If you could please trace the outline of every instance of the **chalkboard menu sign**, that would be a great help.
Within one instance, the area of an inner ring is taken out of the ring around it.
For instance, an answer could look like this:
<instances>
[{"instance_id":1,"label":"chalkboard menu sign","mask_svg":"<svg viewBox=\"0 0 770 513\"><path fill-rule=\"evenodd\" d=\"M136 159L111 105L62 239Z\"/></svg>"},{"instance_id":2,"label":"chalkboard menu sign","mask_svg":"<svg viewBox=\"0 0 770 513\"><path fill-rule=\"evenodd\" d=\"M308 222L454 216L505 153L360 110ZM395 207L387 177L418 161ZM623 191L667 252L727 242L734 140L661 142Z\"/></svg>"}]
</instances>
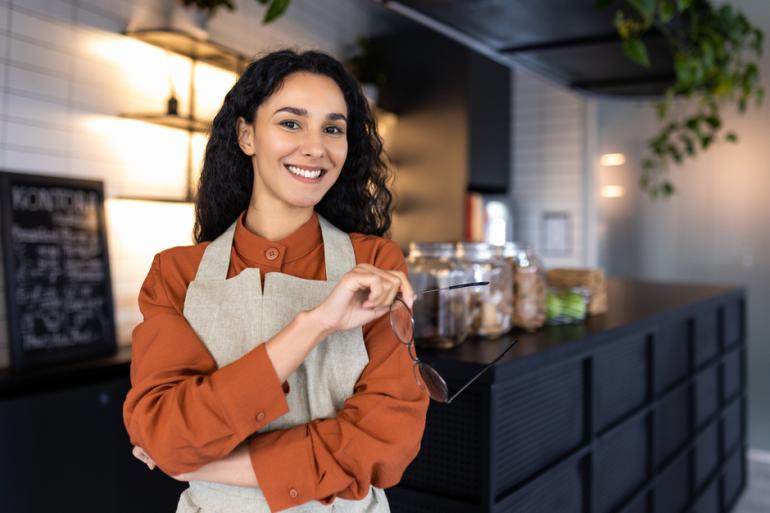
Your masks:
<instances>
[{"instance_id":1,"label":"chalkboard menu sign","mask_svg":"<svg viewBox=\"0 0 770 513\"><path fill-rule=\"evenodd\" d=\"M5 293L12 367L21 368L58 363L113 353L116 349L113 306L103 206L103 188L101 182L57 177L0 172L0 193L2 237L0 244L3 250Z\"/></svg>"}]
</instances>

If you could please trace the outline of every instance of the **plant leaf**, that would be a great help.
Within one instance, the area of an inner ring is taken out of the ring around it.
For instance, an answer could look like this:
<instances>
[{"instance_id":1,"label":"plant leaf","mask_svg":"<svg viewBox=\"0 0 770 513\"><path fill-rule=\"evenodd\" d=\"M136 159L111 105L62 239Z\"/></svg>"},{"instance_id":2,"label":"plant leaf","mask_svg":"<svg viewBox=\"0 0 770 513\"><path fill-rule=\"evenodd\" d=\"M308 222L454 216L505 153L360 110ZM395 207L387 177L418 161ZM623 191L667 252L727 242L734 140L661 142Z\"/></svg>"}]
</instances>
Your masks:
<instances>
[{"instance_id":1,"label":"plant leaf","mask_svg":"<svg viewBox=\"0 0 770 513\"><path fill-rule=\"evenodd\" d=\"M705 118L705 119L707 123L711 128L716 130L720 128L722 124L721 119L716 115L710 115Z\"/></svg>"},{"instance_id":2,"label":"plant leaf","mask_svg":"<svg viewBox=\"0 0 770 513\"><path fill-rule=\"evenodd\" d=\"M692 0L677 0L677 8L679 12L681 12L690 7L692 3Z\"/></svg>"},{"instance_id":3,"label":"plant leaf","mask_svg":"<svg viewBox=\"0 0 770 513\"><path fill-rule=\"evenodd\" d=\"M623 42L623 49L626 55L634 61L645 67L649 67L650 63L648 53L645 45L639 38L634 38L624 41Z\"/></svg>"},{"instance_id":4,"label":"plant leaf","mask_svg":"<svg viewBox=\"0 0 770 513\"><path fill-rule=\"evenodd\" d=\"M636 9L643 18L646 24L648 24L652 22L655 11L655 0L627 0L627 3Z\"/></svg>"},{"instance_id":5,"label":"plant leaf","mask_svg":"<svg viewBox=\"0 0 770 513\"><path fill-rule=\"evenodd\" d=\"M730 142L737 142L738 138L737 134L733 132L728 132L725 136L725 140L729 141Z\"/></svg>"},{"instance_id":6,"label":"plant leaf","mask_svg":"<svg viewBox=\"0 0 770 513\"><path fill-rule=\"evenodd\" d=\"M272 0L268 7L263 20L263 24L268 24L284 14L289 5L290 0Z\"/></svg>"},{"instance_id":7,"label":"plant leaf","mask_svg":"<svg viewBox=\"0 0 770 513\"><path fill-rule=\"evenodd\" d=\"M683 142L685 146L685 150L688 156L693 156L696 151L695 145L693 139L685 133L680 134L680 138Z\"/></svg>"},{"instance_id":8,"label":"plant leaf","mask_svg":"<svg viewBox=\"0 0 770 513\"><path fill-rule=\"evenodd\" d=\"M675 8L673 4L673 0L658 0L658 11L660 20L665 24L669 23L674 16L676 12Z\"/></svg>"}]
</instances>

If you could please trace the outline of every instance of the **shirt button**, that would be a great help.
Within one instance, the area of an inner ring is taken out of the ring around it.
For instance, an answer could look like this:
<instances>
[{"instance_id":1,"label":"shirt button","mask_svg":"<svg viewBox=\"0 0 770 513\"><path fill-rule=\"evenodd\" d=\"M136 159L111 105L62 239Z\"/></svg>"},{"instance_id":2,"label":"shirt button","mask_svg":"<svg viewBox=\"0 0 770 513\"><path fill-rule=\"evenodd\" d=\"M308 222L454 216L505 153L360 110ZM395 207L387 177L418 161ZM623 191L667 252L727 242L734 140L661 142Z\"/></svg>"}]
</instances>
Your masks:
<instances>
[{"instance_id":1,"label":"shirt button","mask_svg":"<svg viewBox=\"0 0 770 513\"><path fill-rule=\"evenodd\" d=\"M295 488L291 488L293 489L290 489L289 494L291 498L297 498L299 494L297 490Z\"/></svg>"},{"instance_id":2,"label":"shirt button","mask_svg":"<svg viewBox=\"0 0 770 513\"><path fill-rule=\"evenodd\" d=\"M263 412L259 412L256 417L258 421L262 421L265 417L265 413Z\"/></svg>"},{"instance_id":3,"label":"shirt button","mask_svg":"<svg viewBox=\"0 0 770 513\"><path fill-rule=\"evenodd\" d=\"M268 260L274 260L279 257L279 253L278 249L274 248L270 248L265 251L265 255Z\"/></svg>"}]
</instances>

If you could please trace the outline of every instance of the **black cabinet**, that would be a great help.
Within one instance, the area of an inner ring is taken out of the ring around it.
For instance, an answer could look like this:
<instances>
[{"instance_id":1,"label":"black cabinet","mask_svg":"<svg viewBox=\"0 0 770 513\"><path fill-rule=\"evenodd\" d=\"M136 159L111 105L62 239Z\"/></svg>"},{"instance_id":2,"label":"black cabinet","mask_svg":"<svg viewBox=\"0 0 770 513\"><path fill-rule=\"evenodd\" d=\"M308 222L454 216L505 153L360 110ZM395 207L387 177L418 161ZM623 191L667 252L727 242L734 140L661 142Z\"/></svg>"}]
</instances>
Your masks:
<instances>
[{"instance_id":1,"label":"black cabinet","mask_svg":"<svg viewBox=\"0 0 770 513\"><path fill-rule=\"evenodd\" d=\"M90 384L0 399L0 498L4 513L74 512L173 512L184 484L165 476L158 470L151 471L131 455L131 446L122 423L122 403L129 386L128 377L117 377Z\"/></svg>"},{"instance_id":2,"label":"black cabinet","mask_svg":"<svg viewBox=\"0 0 770 513\"><path fill-rule=\"evenodd\" d=\"M745 289L716 288L608 280L609 311L604 315L591 317L579 325L546 327L533 333L513 332L495 340L473 339L446 351L421 349L420 358L436 368L455 390L516 337L519 343L450 405L431 403L421 451L405 473L399 485L387 491L393 512L461 511L468 512L689 513L732 510L746 483Z\"/></svg>"},{"instance_id":3,"label":"black cabinet","mask_svg":"<svg viewBox=\"0 0 770 513\"><path fill-rule=\"evenodd\" d=\"M381 91L379 106L400 115L400 129L428 140L435 136L425 133L426 128L432 132L455 135L446 139L465 142L462 148L448 148L440 155L427 152L417 156L415 148L425 144L425 140L406 138L394 144L392 154L396 161L407 162L420 161L439 176L448 177L445 156L448 151L454 155L461 154L464 161L453 163L463 167L468 191L490 194L507 194L511 172L512 122L512 73L510 68L502 65L439 34L419 28L407 27L378 41L384 52L387 78ZM412 126L412 130L405 129L403 123L414 123L414 119L428 120ZM440 117L435 114L438 109L443 113Z\"/></svg>"},{"instance_id":4,"label":"black cabinet","mask_svg":"<svg viewBox=\"0 0 770 513\"><path fill-rule=\"evenodd\" d=\"M512 73L511 69L472 51L468 51L468 82L469 168L467 189L472 192L478 192L484 194L504 194L508 193L511 171L511 148L513 144L511 125L512 85Z\"/></svg>"}]
</instances>

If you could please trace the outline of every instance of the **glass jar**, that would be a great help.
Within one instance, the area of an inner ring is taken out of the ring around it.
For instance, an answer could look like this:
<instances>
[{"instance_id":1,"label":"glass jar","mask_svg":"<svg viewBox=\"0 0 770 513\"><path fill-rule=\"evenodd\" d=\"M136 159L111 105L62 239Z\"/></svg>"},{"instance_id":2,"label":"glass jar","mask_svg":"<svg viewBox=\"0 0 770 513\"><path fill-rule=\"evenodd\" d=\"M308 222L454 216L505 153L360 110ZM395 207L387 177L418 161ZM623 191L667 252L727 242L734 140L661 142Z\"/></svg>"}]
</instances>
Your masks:
<instances>
[{"instance_id":1,"label":"glass jar","mask_svg":"<svg viewBox=\"0 0 770 513\"><path fill-rule=\"evenodd\" d=\"M419 295L413 306L415 344L420 347L451 348L465 341L468 335L467 323L468 299L464 289L435 291ZM416 243L412 242L407 260L410 282L416 293L426 290L445 287L468 282L470 275L455 255L455 247L453 243Z\"/></svg>"},{"instance_id":2,"label":"glass jar","mask_svg":"<svg viewBox=\"0 0 770 513\"><path fill-rule=\"evenodd\" d=\"M509 242L500 248L502 256L508 261L513 273L513 325L531 331L543 326L546 320L546 276L544 268L539 258L528 246L514 242Z\"/></svg>"},{"instance_id":3,"label":"glass jar","mask_svg":"<svg viewBox=\"0 0 770 513\"><path fill-rule=\"evenodd\" d=\"M469 304L469 330L471 334L491 338L498 337L508 332L511 328L513 308L512 279L511 269L507 262L500 256L495 246L487 243L471 242L462 242L457 244L458 255L468 270L472 273L471 281L488 281L489 285L468 288Z\"/></svg>"}]
</instances>

